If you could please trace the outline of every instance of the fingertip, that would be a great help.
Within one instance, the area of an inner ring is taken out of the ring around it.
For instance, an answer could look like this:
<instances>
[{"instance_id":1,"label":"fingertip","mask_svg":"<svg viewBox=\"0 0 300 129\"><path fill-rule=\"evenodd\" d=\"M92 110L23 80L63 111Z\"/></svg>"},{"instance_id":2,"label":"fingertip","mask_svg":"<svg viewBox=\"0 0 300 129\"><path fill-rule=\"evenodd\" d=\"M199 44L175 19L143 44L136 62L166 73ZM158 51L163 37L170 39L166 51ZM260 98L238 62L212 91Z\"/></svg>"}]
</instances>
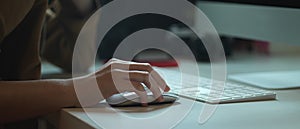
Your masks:
<instances>
[{"instance_id":1,"label":"fingertip","mask_svg":"<svg viewBox=\"0 0 300 129\"><path fill-rule=\"evenodd\" d=\"M169 92L170 91L170 87L168 86L166 86L164 90L164 92Z\"/></svg>"},{"instance_id":2,"label":"fingertip","mask_svg":"<svg viewBox=\"0 0 300 129\"><path fill-rule=\"evenodd\" d=\"M148 106L147 95L142 95L140 98L140 102L142 106Z\"/></svg>"}]
</instances>

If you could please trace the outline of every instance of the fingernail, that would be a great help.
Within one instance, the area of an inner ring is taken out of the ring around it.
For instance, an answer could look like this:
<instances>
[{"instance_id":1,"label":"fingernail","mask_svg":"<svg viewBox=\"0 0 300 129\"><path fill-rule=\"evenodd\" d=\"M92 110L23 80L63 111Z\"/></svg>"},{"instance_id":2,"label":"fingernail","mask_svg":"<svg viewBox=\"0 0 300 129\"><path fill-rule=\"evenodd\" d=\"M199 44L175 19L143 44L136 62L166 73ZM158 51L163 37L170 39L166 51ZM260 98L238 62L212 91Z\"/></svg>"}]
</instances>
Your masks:
<instances>
[{"instance_id":1,"label":"fingernail","mask_svg":"<svg viewBox=\"0 0 300 129\"><path fill-rule=\"evenodd\" d=\"M170 91L170 89L167 85L166 88L163 90L166 92Z\"/></svg>"}]
</instances>

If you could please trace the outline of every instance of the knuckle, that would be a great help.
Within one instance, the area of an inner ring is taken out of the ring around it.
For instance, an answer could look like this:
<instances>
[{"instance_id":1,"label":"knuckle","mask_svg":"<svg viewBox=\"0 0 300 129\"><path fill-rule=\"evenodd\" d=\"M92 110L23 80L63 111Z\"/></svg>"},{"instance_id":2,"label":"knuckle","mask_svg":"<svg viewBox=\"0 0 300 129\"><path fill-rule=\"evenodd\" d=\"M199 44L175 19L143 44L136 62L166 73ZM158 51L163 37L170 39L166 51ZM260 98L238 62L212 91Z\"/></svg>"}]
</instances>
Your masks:
<instances>
[{"instance_id":1,"label":"knuckle","mask_svg":"<svg viewBox=\"0 0 300 129\"><path fill-rule=\"evenodd\" d=\"M112 63L119 61L120 60L116 58L112 58L107 62Z\"/></svg>"},{"instance_id":2,"label":"knuckle","mask_svg":"<svg viewBox=\"0 0 300 129\"><path fill-rule=\"evenodd\" d=\"M108 63L106 67L104 68L108 70L114 69L113 68L112 63Z\"/></svg>"},{"instance_id":3,"label":"knuckle","mask_svg":"<svg viewBox=\"0 0 300 129\"><path fill-rule=\"evenodd\" d=\"M109 60L108 61L107 63L113 62L115 60L113 58Z\"/></svg>"},{"instance_id":4,"label":"knuckle","mask_svg":"<svg viewBox=\"0 0 300 129\"><path fill-rule=\"evenodd\" d=\"M111 69L110 72L113 73L119 73L122 72L118 69Z\"/></svg>"},{"instance_id":5,"label":"knuckle","mask_svg":"<svg viewBox=\"0 0 300 129\"><path fill-rule=\"evenodd\" d=\"M114 61L119 60L116 58L112 58L109 60Z\"/></svg>"},{"instance_id":6,"label":"knuckle","mask_svg":"<svg viewBox=\"0 0 300 129\"><path fill-rule=\"evenodd\" d=\"M130 77L133 78L137 79L142 82L146 81L146 79L147 81L149 77L149 73L145 71L134 71L133 73L132 71Z\"/></svg>"},{"instance_id":7,"label":"knuckle","mask_svg":"<svg viewBox=\"0 0 300 129\"><path fill-rule=\"evenodd\" d=\"M148 78L149 76L149 72L145 71L141 71L143 72L139 72L138 75L143 77L144 78Z\"/></svg>"},{"instance_id":8,"label":"knuckle","mask_svg":"<svg viewBox=\"0 0 300 129\"><path fill-rule=\"evenodd\" d=\"M150 63L145 63L143 64L147 67L152 67Z\"/></svg>"},{"instance_id":9,"label":"knuckle","mask_svg":"<svg viewBox=\"0 0 300 129\"><path fill-rule=\"evenodd\" d=\"M152 71L153 70L151 64L147 63L143 63L142 66L143 64L144 69L148 71Z\"/></svg>"},{"instance_id":10,"label":"knuckle","mask_svg":"<svg viewBox=\"0 0 300 129\"><path fill-rule=\"evenodd\" d=\"M110 62L109 66L111 67L109 68L115 69L119 67L120 63L116 62Z\"/></svg>"}]
</instances>

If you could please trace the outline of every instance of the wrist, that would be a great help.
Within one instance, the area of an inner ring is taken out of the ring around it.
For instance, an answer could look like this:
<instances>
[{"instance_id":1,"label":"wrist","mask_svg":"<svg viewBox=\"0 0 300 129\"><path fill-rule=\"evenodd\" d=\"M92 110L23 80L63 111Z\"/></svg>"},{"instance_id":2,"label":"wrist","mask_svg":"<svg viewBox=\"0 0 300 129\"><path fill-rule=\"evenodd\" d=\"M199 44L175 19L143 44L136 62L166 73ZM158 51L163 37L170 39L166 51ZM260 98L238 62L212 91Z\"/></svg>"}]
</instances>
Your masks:
<instances>
[{"instance_id":1,"label":"wrist","mask_svg":"<svg viewBox=\"0 0 300 129\"><path fill-rule=\"evenodd\" d=\"M66 100L68 107L74 107L79 105L79 101L78 101L74 86L73 81L73 79L67 79L63 81L63 86L64 92L66 96Z\"/></svg>"},{"instance_id":2,"label":"wrist","mask_svg":"<svg viewBox=\"0 0 300 129\"><path fill-rule=\"evenodd\" d=\"M69 85L68 88L69 86L68 90L71 91L69 92L74 94L70 96L74 96L75 99L74 103L75 107L85 107L92 106L97 104L104 99L102 95L101 96L100 91L97 80L95 77L96 76L87 75L85 76L78 77L68 80L66 80L66 84ZM72 87L69 87L70 85Z\"/></svg>"}]
</instances>

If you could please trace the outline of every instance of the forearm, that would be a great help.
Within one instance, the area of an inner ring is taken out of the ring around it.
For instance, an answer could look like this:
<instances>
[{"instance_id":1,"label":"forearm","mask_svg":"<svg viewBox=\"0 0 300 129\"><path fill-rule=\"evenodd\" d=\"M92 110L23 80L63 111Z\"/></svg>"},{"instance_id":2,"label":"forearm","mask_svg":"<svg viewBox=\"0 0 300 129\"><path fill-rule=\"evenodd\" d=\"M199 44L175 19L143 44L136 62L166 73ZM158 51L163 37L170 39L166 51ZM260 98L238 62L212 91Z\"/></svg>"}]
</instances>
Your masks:
<instances>
[{"instance_id":1,"label":"forearm","mask_svg":"<svg viewBox=\"0 0 300 129\"><path fill-rule=\"evenodd\" d=\"M0 124L3 123L25 119L42 115L52 112L58 111L60 109L64 107L73 107L77 100L75 92L72 84L72 80L37 80L35 81L4 81L0 82L0 100L1 104L0 109Z\"/></svg>"}]
</instances>

